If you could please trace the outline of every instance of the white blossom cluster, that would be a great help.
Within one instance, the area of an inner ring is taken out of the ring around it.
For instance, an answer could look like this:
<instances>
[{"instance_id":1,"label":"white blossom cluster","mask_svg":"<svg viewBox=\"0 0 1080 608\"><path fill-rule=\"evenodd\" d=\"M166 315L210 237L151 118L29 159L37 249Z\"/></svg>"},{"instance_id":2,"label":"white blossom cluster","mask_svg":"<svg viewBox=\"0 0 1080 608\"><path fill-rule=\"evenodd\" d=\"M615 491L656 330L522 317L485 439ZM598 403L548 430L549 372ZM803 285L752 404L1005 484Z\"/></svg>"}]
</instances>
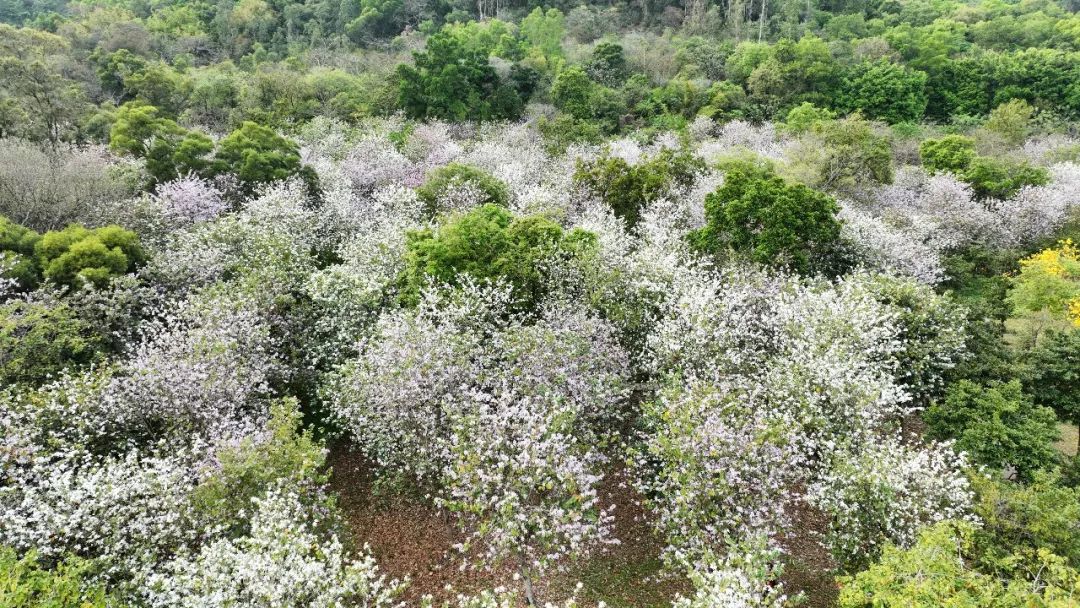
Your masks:
<instances>
[{"instance_id":1,"label":"white blossom cluster","mask_svg":"<svg viewBox=\"0 0 1080 608\"><path fill-rule=\"evenodd\" d=\"M161 559L185 544L196 540L201 531L191 525L191 510L186 497L196 481L192 472L192 453L183 451L167 456L142 455L135 450L120 457L96 461L77 454L36 455L24 463L4 462L0 474L0 543L22 550L34 550L47 559L60 559L69 554L93 558L98 573L113 582L132 585L136 590Z\"/></svg>"},{"instance_id":2,"label":"white blossom cluster","mask_svg":"<svg viewBox=\"0 0 1080 608\"><path fill-rule=\"evenodd\" d=\"M808 464L788 435L794 422L754 401L760 397L741 387L695 382L662 395L656 405L645 412L655 429L650 429L645 461L656 468L643 480L642 489L656 497L652 502L656 526L668 539L666 559L674 565L692 569L704 567L707 558L731 540L749 534L772 534L787 526L785 509L796 496L790 491Z\"/></svg>"},{"instance_id":3,"label":"white blossom cluster","mask_svg":"<svg viewBox=\"0 0 1080 608\"><path fill-rule=\"evenodd\" d=\"M832 472L832 461L864 445L874 445L913 401L940 389L943 374L961 358L964 346L963 311L918 284L859 272L835 283L804 280L732 266L721 271L688 268L673 278L672 289L648 341L654 373L670 376L669 387L645 413L651 424L645 438L646 454L639 466L642 487L650 499L656 526L667 538L669 560L701 569L703 557L750 531L772 532L788 524L783 507L801 499L797 490ZM936 472L951 480L961 479L959 462L946 460Z\"/></svg>"},{"instance_id":4,"label":"white blossom cluster","mask_svg":"<svg viewBox=\"0 0 1080 608\"><path fill-rule=\"evenodd\" d=\"M531 395L508 386L497 392L475 392L465 395L467 412L455 416L451 424L450 461L444 472L445 496L437 503L461 514L471 535L463 549L476 540L483 548L484 564L496 564L506 558L516 559L525 572L542 572L550 565L566 557L586 555L596 543L614 542L611 536L612 514L599 506L598 487L605 458L580 428L589 426L573 402L561 402L556 395Z\"/></svg>"},{"instance_id":5,"label":"white blossom cluster","mask_svg":"<svg viewBox=\"0 0 1080 608\"><path fill-rule=\"evenodd\" d=\"M1025 186L1009 200L976 201L970 186L949 174L929 175L921 168L908 166L898 170L893 184L878 187L862 202L842 201L843 234L853 244L864 261L877 269L912 277L931 285L946 279L942 257L972 243L996 248L1022 246L1049 236L1063 224L1076 204L1075 193L1080 184L1080 167L1073 163L1060 163L1050 166L1050 183L1045 186Z\"/></svg>"},{"instance_id":6,"label":"white blossom cluster","mask_svg":"<svg viewBox=\"0 0 1080 608\"><path fill-rule=\"evenodd\" d=\"M161 207L164 215L174 227L211 220L225 212L228 208L227 202L223 200L222 194L212 183L193 175L189 175L157 186L154 199Z\"/></svg>"},{"instance_id":7,"label":"white blossom cluster","mask_svg":"<svg viewBox=\"0 0 1080 608\"><path fill-rule=\"evenodd\" d=\"M696 153L711 163L724 158L750 153L766 159L777 160L784 158L787 148L791 146L792 142L778 135L773 125L769 123L757 125L741 120L733 120L707 130L703 125L696 125L699 133L709 134L716 132L716 137L704 137L699 140Z\"/></svg>"}]
</instances>

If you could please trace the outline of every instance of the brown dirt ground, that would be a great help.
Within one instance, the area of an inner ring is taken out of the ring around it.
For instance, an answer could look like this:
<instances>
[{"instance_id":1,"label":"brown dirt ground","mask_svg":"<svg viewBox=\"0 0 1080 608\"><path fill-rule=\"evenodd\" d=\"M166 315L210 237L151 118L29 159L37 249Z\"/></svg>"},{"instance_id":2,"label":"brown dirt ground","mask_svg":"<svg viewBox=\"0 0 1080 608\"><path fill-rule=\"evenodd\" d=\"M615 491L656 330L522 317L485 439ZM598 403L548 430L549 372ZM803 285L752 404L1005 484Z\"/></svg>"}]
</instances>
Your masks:
<instances>
[{"instance_id":1,"label":"brown dirt ground","mask_svg":"<svg viewBox=\"0 0 1080 608\"><path fill-rule=\"evenodd\" d=\"M828 523L827 518L820 512L800 501L790 508L794 523L792 530L777 540L787 553L785 569L781 579L790 596L802 591L806 601L801 605L807 608L829 608L836 605L839 589L831 572L835 564L830 554L817 539L817 531L826 529Z\"/></svg>"},{"instance_id":2,"label":"brown dirt ground","mask_svg":"<svg viewBox=\"0 0 1080 608\"><path fill-rule=\"evenodd\" d=\"M513 569L507 566L493 570L462 569L463 557L453 546L463 540L455 521L417 498L374 496L371 478L363 458L346 444L332 446L329 462L332 468L331 487L337 492L351 540L358 548L367 544L383 572L392 578L410 578L401 600L415 606L424 595L432 595L437 604L460 593L471 593L499 586L520 590L520 583L513 580ZM656 608L669 606L674 597L691 592L689 580L665 573L660 557L663 544L647 523L640 496L631 488L623 471L617 468L609 474L600 490L602 505L615 505L614 535L621 543L600 548L587 558L569 560L536 584L537 600L557 602L573 595L578 582L583 586L577 593L578 603L589 608L603 602L611 608ZM789 554L783 580L792 595L802 590L808 608L822 608L835 605L837 587L828 570L833 564L827 552L814 539L812 530L824 528L821 515L804 506L796 506L796 526L792 533L780 539Z\"/></svg>"}]
</instances>

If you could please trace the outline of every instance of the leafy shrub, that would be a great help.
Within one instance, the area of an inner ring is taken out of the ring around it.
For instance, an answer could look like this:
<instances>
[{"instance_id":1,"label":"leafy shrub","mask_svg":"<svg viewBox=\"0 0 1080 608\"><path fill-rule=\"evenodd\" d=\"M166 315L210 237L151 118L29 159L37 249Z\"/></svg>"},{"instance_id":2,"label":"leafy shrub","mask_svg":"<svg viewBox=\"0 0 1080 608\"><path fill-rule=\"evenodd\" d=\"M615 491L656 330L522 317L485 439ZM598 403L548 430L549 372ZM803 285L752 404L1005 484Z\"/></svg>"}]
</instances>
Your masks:
<instances>
[{"instance_id":1,"label":"leafy shrub","mask_svg":"<svg viewBox=\"0 0 1080 608\"><path fill-rule=\"evenodd\" d=\"M977 498L973 508L983 524L976 535L981 547L979 560L987 569L1002 568L1009 556L1022 552L1030 555L1041 550L1049 551L1068 560L1072 567L1080 567L1080 488L1064 485L1058 475L1050 472L1041 472L1034 475L1028 484L1017 484L1002 480L998 477L972 476L972 482Z\"/></svg>"},{"instance_id":2,"label":"leafy shrub","mask_svg":"<svg viewBox=\"0 0 1080 608\"><path fill-rule=\"evenodd\" d=\"M1033 166L1026 162L1011 162L988 157L976 157L962 176L971 185L977 198L994 198L1003 200L1014 196L1023 186L1042 185L1049 183L1049 173L1043 168Z\"/></svg>"},{"instance_id":3,"label":"leafy shrub","mask_svg":"<svg viewBox=\"0 0 1080 608\"><path fill-rule=\"evenodd\" d=\"M792 147L789 171L802 183L824 190L853 190L869 184L889 184L893 179L892 150L888 136L877 134L874 124L855 114L840 120L818 120L802 135L799 145Z\"/></svg>"},{"instance_id":4,"label":"leafy shrub","mask_svg":"<svg viewBox=\"0 0 1080 608\"><path fill-rule=\"evenodd\" d=\"M12 300L0 306L0 384L7 385L17 383L39 384L73 366L84 365L95 360L102 348L102 340L93 327L77 317L69 307L60 302L50 305L20 300Z\"/></svg>"},{"instance_id":5,"label":"leafy shrub","mask_svg":"<svg viewBox=\"0 0 1080 608\"><path fill-rule=\"evenodd\" d=\"M245 535L248 522L242 515L249 510L253 500L262 496L268 491L277 487L286 487L297 494L311 508L314 502L325 502L327 498L318 491L329 480L325 465L326 456L323 446L314 439L311 434L300 430L301 416L295 399L284 399L271 405L271 416L266 433L261 436L244 438L217 451L215 471L193 489L192 498L194 507L201 516L226 527L233 536Z\"/></svg>"},{"instance_id":6,"label":"leafy shrub","mask_svg":"<svg viewBox=\"0 0 1080 608\"><path fill-rule=\"evenodd\" d=\"M102 588L90 585L83 579L90 563L73 558L60 563L52 570L43 568L32 551L20 558L12 548L0 547L0 604L6 608L118 608L118 604L107 597Z\"/></svg>"},{"instance_id":7,"label":"leafy shrub","mask_svg":"<svg viewBox=\"0 0 1080 608\"><path fill-rule=\"evenodd\" d=\"M939 439L956 439L957 448L969 454L974 462L999 469L1012 465L1022 479L1031 479L1036 471L1053 465L1058 457L1053 442L1059 438L1054 412L1049 408L1033 405L1029 397L1023 394L1019 380L982 386L968 380L962 380L949 387L944 400L933 404L924 414L930 436Z\"/></svg>"},{"instance_id":8,"label":"leafy shrub","mask_svg":"<svg viewBox=\"0 0 1080 608\"><path fill-rule=\"evenodd\" d=\"M419 300L420 292L430 280L457 285L461 274L467 274L476 279L504 279L513 286L513 295L520 309L530 310L538 303L545 289L544 283L545 275L544 262L554 256L571 254L582 247L590 247L595 238L592 234L578 229L566 234L559 225L539 216L517 218L503 207L488 204L451 219L435 230L428 229L410 232L407 237L406 267L401 278L401 297L404 302L414 305Z\"/></svg>"},{"instance_id":9,"label":"leafy shrub","mask_svg":"<svg viewBox=\"0 0 1080 608\"><path fill-rule=\"evenodd\" d=\"M951 134L938 139L928 139L922 142L919 147L919 153L923 166L931 175L943 172L949 172L962 177L976 157L975 139L961 135Z\"/></svg>"},{"instance_id":10,"label":"leafy shrub","mask_svg":"<svg viewBox=\"0 0 1080 608\"><path fill-rule=\"evenodd\" d=\"M422 186L417 189L417 195L425 207L426 215L433 216L445 210L439 208L440 199L447 190L467 185L477 189L480 194L479 204L492 204L504 207L509 206L510 192L506 184L484 171L473 166L457 163L451 163L433 171Z\"/></svg>"},{"instance_id":11,"label":"leafy shrub","mask_svg":"<svg viewBox=\"0 0 1080 608\"><path fill-rule=\"evenodd\" d=\"M791 268L800 272L809 272L819 267L832 254L840 236L840 223L836 216L840 208L833 198L799 184L790 184L767 170L743 165L726 173L724 185L706 197L706 226L689 234L691 243L701 252L719 253L726 249L745 254L756 262Z\"/></svg>"},{"instance_id":12,"label":"leafy shrub","mask_svg":"<svg viewBox=\"0 0 1080 608\"><path fill-rule=\"evenodd\" d=\"M879 606L903 606L911 608L936 608L942 606L1021 608L1028 606L1071 605L1070 597L1075 593L1075 580L1080 573L1066 565L1061 557L1042 552L1036 556L1033 571L1040 572L1039 584L1033 584L1017 573L1010 577L998 577L971 568L970 563L980 549L973 540L974 528L971 524L946 521L922 531L913 547L905 550L895 546L887 546L880 561L854 576L840 578L841 591L838 604L842 608L869 608Z\"/></svg>"},{"instance_id":13,"label":"leafy shrub","mask_svg":"<svg viewBox=\"0 0 1080 608\"><path fill-rule=\"evenodd\" d=\"M1054 409L1060 416L1069 420L1074 424L1080 424L1080 331L1051 331L1038 346L1027 354L1024 383L1027 391L1032 397L1035 404Z\"/></svg>"},{"instance_id":14,"label":"leafy shrub","mask_svg":"<svg viewBox=\"0 0 1080 608\"><path fill-rule=\"evenodd\" d=\"M606 156L590 161L579 161L574 176L575 183L603 201L611 207L616 216L624 220L631 228L638 223L643 208L648 204L664 196L692 186L697 174L704 169L704 162L688 151L665 148L656 155L641 163L632 166L620 157Z\"/></svg>"},{"instance_id":15,"label":"leafy shrub","mask_svg":"<svg viewBox=\"0 0 1080 608\"><path fill-rule=\"evenodd\" d=\"M89 229L80 225L71 225L63 230L45 233L34 248L45 278L60 284L75 287L88 283L101 286L111 277L131 272L146 259L136 234L117 226Z\"/></svg>"},{"instance_id":16,"label":"leafy shrub","mask_svg":"<svg viewBox=\"0 0 1080 608\"><path fill-rule=\"evenodd\" d=\"M805 102L795 107L788 112L782 125L783 130L794 134L798 134L810 131L822 123L836 118L836 114L830 110L825 108L820 108L809 102Z\"/></svg>"},{"instance_id":17,"label":"leafy shrub","mask_svg":"<svg viewBox=\"0 0 1080 608\"><path fill-rule=\"evenodd\" d=\"M581 120L565 114L559 114L553 118L541 117L537 122L537 126L546 143L549 150L553 153L563 153L570 144L577 143L599 144L603 139L603 134L600 126L589 120Z\"/></svg>"}]
</instances>

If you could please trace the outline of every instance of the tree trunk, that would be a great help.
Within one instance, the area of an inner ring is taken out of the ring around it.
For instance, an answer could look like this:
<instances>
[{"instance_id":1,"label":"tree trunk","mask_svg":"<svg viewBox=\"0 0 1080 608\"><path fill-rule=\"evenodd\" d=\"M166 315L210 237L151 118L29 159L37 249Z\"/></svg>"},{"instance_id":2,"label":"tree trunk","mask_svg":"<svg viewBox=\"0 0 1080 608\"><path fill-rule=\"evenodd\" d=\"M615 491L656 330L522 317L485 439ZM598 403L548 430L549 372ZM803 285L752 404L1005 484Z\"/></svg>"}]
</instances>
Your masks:
<instances>
[{"instance_id":1,"label":"tree trunk","mask_svg":"<svg viewBox=\"0 0 1080 608\"><path fill-rule=\"evenodd\" d=\"M765 23L767 19L767 12L768 0L762 0L761 6L761 10L759 16L759 28L758 41L759 43L763 41Z\"/></svg>"},{"instance_id":2,"label":"tree trunk","mask_svg":"<svg viewBox=\"0 0 1080 608\"><path fill-rule=\"evenodd\" d=\"M518 553L519 563L519 573L522 578L525 591L526 600L529 607L533 607L537 606L534 594L531 577L530 569L526 558L523 553Z\"/></svg>"}]
</instances>

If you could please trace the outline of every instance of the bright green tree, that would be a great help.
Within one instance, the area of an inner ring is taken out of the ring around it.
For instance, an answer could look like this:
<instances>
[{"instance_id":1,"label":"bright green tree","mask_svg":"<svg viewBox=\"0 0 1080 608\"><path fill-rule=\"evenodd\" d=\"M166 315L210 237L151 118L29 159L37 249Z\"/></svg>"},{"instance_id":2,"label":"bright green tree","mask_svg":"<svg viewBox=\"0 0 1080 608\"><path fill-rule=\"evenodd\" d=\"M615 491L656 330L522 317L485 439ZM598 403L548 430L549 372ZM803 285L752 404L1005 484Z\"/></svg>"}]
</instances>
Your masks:
<instances>
[{"instance_id":1,"label":"bright green tree","mask_svg":"<svg viewBox=\"0 0 1080 608\"><path fill-rule=\"evenodd\" d=\"M520 30L521 34L531 46L537 48L547 59L563 56L562 41L566 34L565 17L561 11L556 8L549 8L546 12L538 6L520 22Z\"/></svg>"},{"instance_id":2,"label":"bright green tree","mask_svg":"<svg viewBox=\"0 0 1080 608\"><path fill-rule=\"evenodd\" d=\"M139 103L129 103L119 108L110 132L110 148L117 152L129 154L145 159L147 171L155 182L164 182L190 173L203 174L209 167L208 155L213 151L213 141L202 133L185 129L170 119L161 116L156 107Z\"/></svg>"},{"instance_id":3,"label":"bright green tree","mask_svg":"<svg viewBox=\"0 0 1080 608\"><path fill-rule=\"evenodd\" d=\"M541 216L516 217L504 207L488 204L451 219L437 228L410 232L407 241L406 266L401 279L401 297L404 303L417 303L421 290L432 280L453 285L459 284L464 274L482 280L504 280L511 284L518 310L532 310L540 301L545 291L545 261L557 256L572 256L595 243L595 235L578 229L567 233L557 224Z\"/></svg>"},{"instance_id":4,"label":"bright green tree","mask_svg":"<svg viewBox=\"0 0 1080 608\"><path fill-rule=\"evenodd\" d=\"M1013 145L1018 145L1024 142L1031 133L1032 129L1032 120L1035 110L1028 102L1022 99L1014 99L999 105L992 110L984 126L986 130L1000 137L1007 143Z\"/></svg>"},{"instance_id":5,"label":"bright green tree","mask_svg":"<svg viewBox=\"0 0 1080 608\"><path fill-rule=\"evenodd\" d=\"M92 229L73 224L62 230L45 233L35 247L35 253L45 278L60 284L75 287L88 283L101 286L112 277L132 271L146 259L136 234L115 225Z\"/></svg>"},{"instance_id":6,"label":"bright green tree","mask_svg":"<svg viewBox=\"0 0 1080 608\"><path fill-rule=\"evenodd\" d=\"M971 475L971 480L976 496L973 512L983 524L975 535L980 548L979 562L989 571L1009 568L1009 557L1021 553L1032 555L1041 550L1049 551L1066 559L1073 568L1080 567L1080 487L1070 487L1063 484L1059 474L1053 471L1043 471L1036 474L1026 484L1019 484L1002 479L998 476Z\"/></svg>"},{"instance_id":7,"label":"bright green tree","mask_svg":"<svg viewBox=\"0 0 1080 608\"><path fill-rule=\"evenodd\" d=\"M820 108L809 102L805 102L789 110L782 126L784 131L795 134L799 134L811 131L818 128L822 123L836 119L836 114L827 108Z\"/></svg>"},{"instance_id":8,"label":"bright green tree","mask_svg":"<svg viewBox=\"0 0 1080 608\"><path fill-rule=\"evenodd\" d=\"M975 142L973 138L954 134L950 134L938 139L928 139L922 142L919 147L920 158L925 169L932 175L943 172L948 172L962 177L976 157Z\"/></svg>"},{"instance_id":9,"label":"bright green tree","mask_svg":"<svg viewBox=\"0 0 1080 608\"><path fill-rule=\"evenodd\" d=\"M1034 344L1038 343L1039 334L1045 329L1067 329L1080 326L1080 250L1068 238L1055 245L1019 260L1020 271L1009 278L1010 287L1006 299L1014 314L1028 321L1033 331L1032 339Z\"/></svg>"},{"instance_id":10,"label":"bright green tree","mask_svg":"<svg viewBox=\"0 0 1080 608\"><path fill-rule=\"evenodd\" d=\"M1031 165L1026 161L1019 162L981 156L975 158L962 176L972 187L976 196L981 199L992 198L1003 200L1012 197L1024 186L1035 185L1044 185L1049 182L1049 174L1044 168Z\"/></svg>"}]
</instances>

